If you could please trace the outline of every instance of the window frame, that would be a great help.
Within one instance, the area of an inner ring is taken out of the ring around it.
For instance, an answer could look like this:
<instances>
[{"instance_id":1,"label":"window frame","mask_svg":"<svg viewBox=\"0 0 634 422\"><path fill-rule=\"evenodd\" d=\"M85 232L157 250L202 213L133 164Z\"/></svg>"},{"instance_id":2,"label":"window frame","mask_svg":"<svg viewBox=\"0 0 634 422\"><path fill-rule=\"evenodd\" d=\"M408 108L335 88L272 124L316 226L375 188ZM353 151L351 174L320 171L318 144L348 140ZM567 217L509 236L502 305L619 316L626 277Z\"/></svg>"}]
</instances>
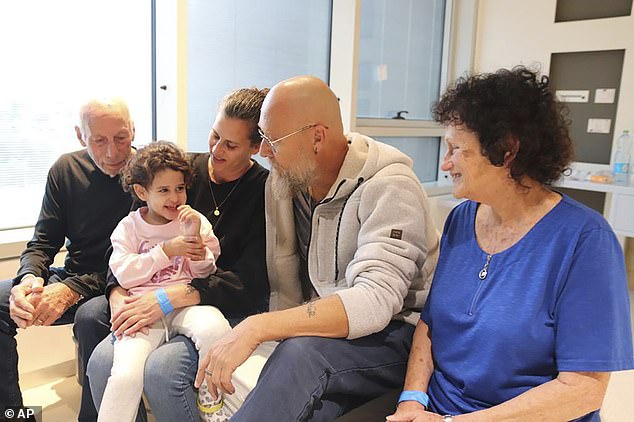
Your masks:
<instances>
[{"instance_id":1,"label":"window frame","mask_svg":"<svg viewBox=\"0 0 634 422\"><path fill-rule=\"evenodd\" d=\"M402 120L381 118L362 118L357 115L358 47L360 36L361 0L333 0L333 25L331 60L331 86L340 99L344 128L349 131L359 132L372 137L440 137L440 143L437 173L437 181L424 183L429 194L445 194L451 192L451 181L447 174L440 169L442 158L446 152L446 146L443 141L444 127L430 120L406 119ZM473 61L476 31L478 0L447 0L444 21L441 67L440 93L444 92L449 81L473 69ZM346 48L348 56L352 50L351 58L346 58Z\"/></svg>"}]
</instances>

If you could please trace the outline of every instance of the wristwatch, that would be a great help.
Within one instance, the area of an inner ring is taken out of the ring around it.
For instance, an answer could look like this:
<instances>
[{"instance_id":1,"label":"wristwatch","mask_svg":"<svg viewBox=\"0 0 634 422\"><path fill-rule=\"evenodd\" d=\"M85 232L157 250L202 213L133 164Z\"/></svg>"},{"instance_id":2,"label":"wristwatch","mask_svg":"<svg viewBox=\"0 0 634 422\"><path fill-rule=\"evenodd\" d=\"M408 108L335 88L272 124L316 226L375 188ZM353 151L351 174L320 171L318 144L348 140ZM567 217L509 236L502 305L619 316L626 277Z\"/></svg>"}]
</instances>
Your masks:
<instances>
[{"instance_id":1,"label":"wristwatch","mask_svg":"<svg viewBox=\"0 0 634 422\"><path fill-rule=\"evenodd\" d=\"M454 422L454 417L451 415L447 415L449 414L441 416L443 417L442 422Z\"/></svg>"}]
</instances>

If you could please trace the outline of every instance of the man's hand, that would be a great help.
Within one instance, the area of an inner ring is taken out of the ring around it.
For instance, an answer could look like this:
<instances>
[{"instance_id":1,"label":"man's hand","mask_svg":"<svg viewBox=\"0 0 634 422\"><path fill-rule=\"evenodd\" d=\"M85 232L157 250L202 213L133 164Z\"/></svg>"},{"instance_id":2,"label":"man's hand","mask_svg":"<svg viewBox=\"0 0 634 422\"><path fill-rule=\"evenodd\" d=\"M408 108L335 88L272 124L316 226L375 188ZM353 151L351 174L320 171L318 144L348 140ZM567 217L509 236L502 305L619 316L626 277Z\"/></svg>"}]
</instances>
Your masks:
<instances>
[{"instance_id":1,"label":"man's hand","mask_svg":"<svg viewBox=\"0 0 634 422\"><path fill-rule=\"evenodd\" d=\"M33 320L35 325L49 326L59 318L63 313L80 299L80 295L64 284L59 282L45 286L41 296L40 302L35 309L33 316Z\"/></svg>"},{"instance_id":2,"label":"man's hand","mask_svg":"<svg viewBox=\"0 0 634 422\"><path fill-rule=\"evenodd\" d=\"M10 315L11 319L15 322L18 327L24 329L32 325L34 321L34 313L41 299L41 294L43 291L44 280L40 277L36 277L30 274L26 274L22 279L20 283L12 288L9 300Z\"/></svg>"},{"instance_id":3,"label":"man's hand","mask_svg":"<svg viewBox=\"0 0 634 422\"><path fill-rule=\"evenodd\" d=\"M112 305L112 293L111 296L111 304L112 314L111 321L113 334L119 338L124 334L130 336L134 336L139 330L146 334L150 331L147 328L159 320L163 313L156 298L155 292L151 291L139 296L127 296L117 305L116 310Z\"/></svg>"},{"instance_id":4,"label":"man's hand","mask_svg":"<svg viewBox=\"0 0 634 422\"><path fill-rule=\"evenodd\" d=\"M399 404L395 413L386 417L386 422L437 422L442 421L442 416L425 410L422 404L415 401L404 401Z\"/></svg>"},{"instance_id":5,"label":"man's hand","mask_svg":"<svg viewBox=\"0 0 634 422\"><path fill-rule=\"evenodd\" d=\"M167 241L163 245L163 251L168 257L181 256L195 261L204 259L206 253L204 244L200 235L192 236L183 236L181 235Z\"/></svg>"},{"instance_id":6,"label":"man's hand","mask_svg":"<svg viewBox=\"0 0 634 422\"><path fill-rule=\"evenodd\" d=\"M204 378L206 379L209 390L214 399L218 399L218 389L228 394L233 394L235 389L231 381L232 375L236 368L248 359L261 342L257 337L258 330L252 326L253 317L249 317L231 330L215 343L199 364L199 368L196 376L195 383L196 388L200 387Z\"/></svg>"}]
</instances>

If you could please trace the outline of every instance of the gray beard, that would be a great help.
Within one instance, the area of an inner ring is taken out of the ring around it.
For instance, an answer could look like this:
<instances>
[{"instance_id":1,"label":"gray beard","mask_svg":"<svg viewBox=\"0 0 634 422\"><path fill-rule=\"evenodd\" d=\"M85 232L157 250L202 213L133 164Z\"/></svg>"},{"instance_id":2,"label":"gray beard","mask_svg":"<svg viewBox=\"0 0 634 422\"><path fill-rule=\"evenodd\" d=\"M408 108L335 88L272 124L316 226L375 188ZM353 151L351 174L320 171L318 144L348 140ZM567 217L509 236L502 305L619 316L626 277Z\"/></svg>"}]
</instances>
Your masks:
<instances>
[{"instance_id":1,"label":"gray beard","mask_svg":"<svg viewBox=\"0 0 634 422\"><path fill-rule=\"evenodd\" d=\"M271 171L273 178L272 188L275 199L279 200L296 197L301 193L307 193L310 185L312 183L314 176L314 168L311 166L298 166L294 169L286 170L279 169L272 165Z\"/></svg>"}]
</instances>

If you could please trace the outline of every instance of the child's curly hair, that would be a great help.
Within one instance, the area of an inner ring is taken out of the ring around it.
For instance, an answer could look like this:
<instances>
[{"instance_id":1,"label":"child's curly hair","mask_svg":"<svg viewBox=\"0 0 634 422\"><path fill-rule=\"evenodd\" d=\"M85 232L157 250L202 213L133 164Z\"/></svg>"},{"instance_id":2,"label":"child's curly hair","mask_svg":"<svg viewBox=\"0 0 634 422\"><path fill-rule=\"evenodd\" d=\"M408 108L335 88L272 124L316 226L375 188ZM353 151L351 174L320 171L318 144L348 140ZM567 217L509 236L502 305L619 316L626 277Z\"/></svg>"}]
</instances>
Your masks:
<instances>
[{"instance_id":1,"label":"child's curly hair","mask_svg":"<svg viewBox=\"0 0 634 422\"><path fill-rule=\"evenodd\" d=\"M157 173L163 170L169 169L182 172L184 177L185 183L189 188L192 176L192 169L188 161L186 154L176 145L170 142L164 141L155 141L141 148L134 153L124 167L121 174L121 182L124 190L133 194L139 200L132 186L136 184L140 185L148 189Z\"/></svg>"}]
</instances>

